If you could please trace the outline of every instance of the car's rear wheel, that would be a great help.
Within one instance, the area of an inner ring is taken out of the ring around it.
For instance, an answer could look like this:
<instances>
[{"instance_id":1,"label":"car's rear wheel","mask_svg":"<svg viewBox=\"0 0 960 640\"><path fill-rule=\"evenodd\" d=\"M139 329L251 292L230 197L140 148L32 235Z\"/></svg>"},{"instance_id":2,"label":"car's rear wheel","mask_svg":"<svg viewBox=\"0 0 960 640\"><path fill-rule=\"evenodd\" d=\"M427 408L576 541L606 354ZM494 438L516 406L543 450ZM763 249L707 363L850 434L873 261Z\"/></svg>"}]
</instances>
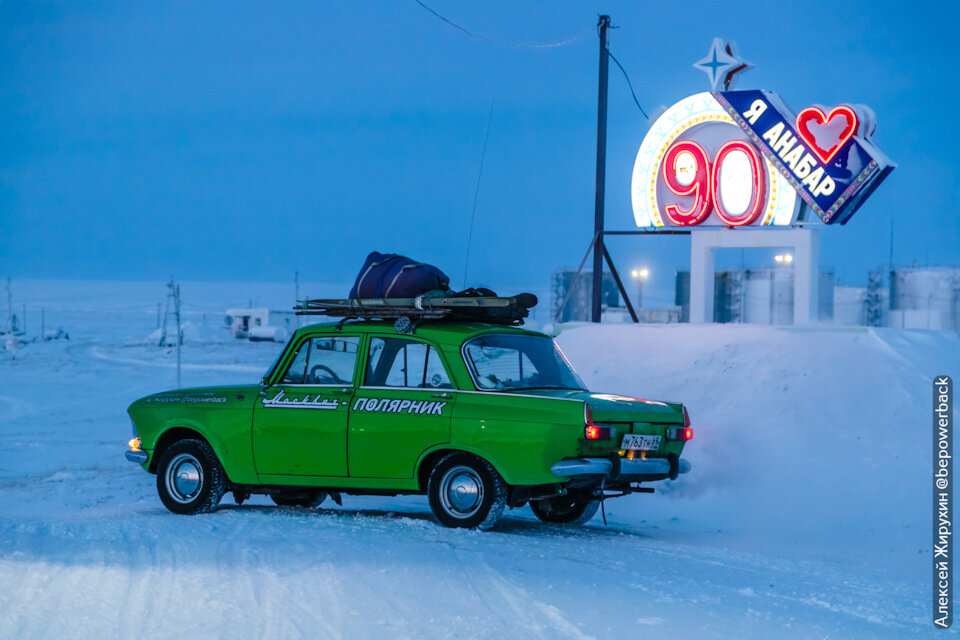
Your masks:
<instances>
[{"instance_id":1,"label":"car's rear wheel","mask_svg":"<svg viewBox=\"0 0 960 640\"><path fill-rule=\"evenodd\" d=\"M589 493L581 492L571 492L563 496L557 496L549 499L535 500L530 502L531 509L538 519L546 523L582 525L589 521L596 513L600 505L599 500Z\"/></svg>"},{"instance_id":2,"label":"car's rear wheel","mask_svg":"<svg viewBox=\"0 0 960 640\"><path fill-rule=\"evenodd\" d=\"M326 498L328 494L322 491L303 494L294 494L274 493L270 494L270 498L277 506L319 507Z\"/></svg>"},{"instance_id":3,"label":"car's rear wheel","mask_svg":"<svg viewBox=\"0 0 960 640\"><path fill-rule=\"evenodd\" d=\"M470 454L457 452L450 454L441 459L432 471L428 483L429 502L434 514L442 524L449 527L491 529L499 525L507 500L507 487L500 475L488 462Z\"/></svg>"},{"instance_id":4,"label":"car's rear wheel","mask_svg":"<svg viewBox=\"0 0 960 640\"><path fill-rule=\"evenodd\" d=\"M157 489L162 502L171 512L189 515L214 511L226 491L227 478L215 453L208 443L197 439L185 439L176 442L166 449L161 456L157 466Z\"/></svg>"}]
</instances>

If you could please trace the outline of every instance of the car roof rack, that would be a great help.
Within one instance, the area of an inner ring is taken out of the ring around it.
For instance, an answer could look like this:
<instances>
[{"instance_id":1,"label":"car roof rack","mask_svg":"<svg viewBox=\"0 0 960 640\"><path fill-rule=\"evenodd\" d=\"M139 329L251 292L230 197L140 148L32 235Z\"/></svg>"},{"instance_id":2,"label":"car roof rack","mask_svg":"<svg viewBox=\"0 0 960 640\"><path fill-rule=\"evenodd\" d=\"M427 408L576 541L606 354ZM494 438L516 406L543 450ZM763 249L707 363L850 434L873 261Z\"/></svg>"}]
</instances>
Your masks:
<instances>
[{"instance_id":1,"label":"car roof rack","mask_svg":"<svg viewBox=\"0 0 960 640\"><path fill-rule=\"evenodd\" d=\"M419 296L410 298L305 299L294 308L297 315L321 315L346 319L370 319L399 320L403 318L414 320L426 319L481 322L510 325L520 325L529 314L529 310L539 302L534 294L525 293L509 297L484 296L444 297Z\"/></svg>"}]
</instances>

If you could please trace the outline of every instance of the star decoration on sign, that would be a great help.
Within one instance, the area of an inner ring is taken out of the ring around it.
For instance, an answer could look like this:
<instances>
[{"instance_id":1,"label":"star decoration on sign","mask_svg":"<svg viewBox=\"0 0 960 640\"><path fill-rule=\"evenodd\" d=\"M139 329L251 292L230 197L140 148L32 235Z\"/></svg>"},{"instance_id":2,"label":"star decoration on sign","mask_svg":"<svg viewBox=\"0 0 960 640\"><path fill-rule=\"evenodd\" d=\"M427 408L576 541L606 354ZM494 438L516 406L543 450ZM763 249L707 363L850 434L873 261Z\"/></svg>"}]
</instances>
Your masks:
<instances>
[{"instance_id":1,"label":"star decoration on sign","mask_svg":"<svg viewBox=\"0 0 960 640\"><path fill-rule=\"evenodd\" d=\"M753 67L750 63L742 59L737 52L735 42L724 42L722 38L716 37L713 41L707 56L697 62L692 66L705 72L709 76L711 91L724 91L732 89L739 74Z\"/></svg>"}]
</instances>

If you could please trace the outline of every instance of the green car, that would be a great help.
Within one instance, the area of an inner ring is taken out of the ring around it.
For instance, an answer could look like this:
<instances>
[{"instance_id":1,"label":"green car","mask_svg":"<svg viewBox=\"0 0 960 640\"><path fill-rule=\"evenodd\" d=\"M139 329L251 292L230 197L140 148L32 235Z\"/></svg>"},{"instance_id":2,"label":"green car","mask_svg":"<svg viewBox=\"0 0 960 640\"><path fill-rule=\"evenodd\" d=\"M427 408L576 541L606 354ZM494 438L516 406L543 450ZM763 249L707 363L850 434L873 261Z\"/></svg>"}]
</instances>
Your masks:
<instances>
[{"instance_id":1,"label":"green car","mask_svg":"<svg viewBox=\"0 0 960 640\"><path fill-rule=\"evenodd\" d=\"M213 511L227 491L240 504L253 493L268 494L277 505L315 506L329 496L339 503L341 494L372 495L427 494L435 517L445 526L493 528L507 508L529 504L538 518L549 523L584 523L596 513L601 499L653 490L640 484L676 477L691 468L681 455L685 442L693 436L683 405L589 392L553 340L547 335L511 326L471 322L431 321L401 333L390 322L366 320L314 325L299 329L259 384L170 391L138 399L128 409L135 430L126 457L157 476L157 491L166 508L178 514Z\"/></svg>"}]
</instances>

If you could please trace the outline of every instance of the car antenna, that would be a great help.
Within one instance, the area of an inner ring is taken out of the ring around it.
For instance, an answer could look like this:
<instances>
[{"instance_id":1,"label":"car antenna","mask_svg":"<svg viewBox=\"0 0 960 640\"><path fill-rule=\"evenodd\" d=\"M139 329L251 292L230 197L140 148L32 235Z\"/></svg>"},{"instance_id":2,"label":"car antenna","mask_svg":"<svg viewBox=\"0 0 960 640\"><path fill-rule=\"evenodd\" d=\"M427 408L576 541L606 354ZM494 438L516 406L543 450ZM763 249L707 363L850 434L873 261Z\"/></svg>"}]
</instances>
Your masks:
<instances>
[{"instance_id":1,"label":"car antenna","mask_svg":"<svg viewBox=\"0 0 960 640\"><path fill-rule=\"evenodd\" d=\"M478 202L479 189L487 146L492 120L494 103L491 100L486 131L481 156L472 209L470 224L468 234L468 241L465 254L465 258L463 282L463 288L467 288L467 278L470 250L472 242L472 235L477 208Z\"/></svg>"}]
</instances>

